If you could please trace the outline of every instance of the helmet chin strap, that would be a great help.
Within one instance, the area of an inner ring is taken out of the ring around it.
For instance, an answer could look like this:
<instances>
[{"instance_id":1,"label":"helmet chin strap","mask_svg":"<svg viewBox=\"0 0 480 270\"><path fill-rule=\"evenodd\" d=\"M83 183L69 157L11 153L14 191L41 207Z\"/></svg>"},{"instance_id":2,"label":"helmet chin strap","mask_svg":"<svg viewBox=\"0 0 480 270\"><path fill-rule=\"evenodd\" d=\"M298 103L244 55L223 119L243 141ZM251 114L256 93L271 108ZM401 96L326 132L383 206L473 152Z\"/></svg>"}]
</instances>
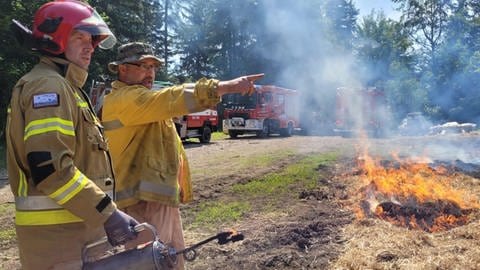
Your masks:
<instances>
[{"instance_id":1,"label":"helmet chin strap","mask_svg":"<svg viewBox=\"0 0 480 270\"><path fill-rule=\"evenodd\" d=\"M50 53L49 53L45 50L49 50L54 51L59 50L59 45L47 38L41 38L43 39L39 39L35 40L36 45L36 49L40 50L51 55L55 55Z\"/></svg>"}]
</instances>

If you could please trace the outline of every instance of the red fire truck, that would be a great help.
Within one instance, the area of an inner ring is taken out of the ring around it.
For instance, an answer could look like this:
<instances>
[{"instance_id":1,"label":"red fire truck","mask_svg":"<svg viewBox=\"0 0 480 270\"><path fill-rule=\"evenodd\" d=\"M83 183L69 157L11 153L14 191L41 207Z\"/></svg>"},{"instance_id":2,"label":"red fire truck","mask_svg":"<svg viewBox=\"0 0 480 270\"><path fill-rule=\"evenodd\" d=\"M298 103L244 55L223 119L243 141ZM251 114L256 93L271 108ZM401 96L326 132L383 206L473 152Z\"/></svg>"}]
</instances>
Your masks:
<instances>
[{"instance_id":1,"label":"red fire truck","mask_svg":"<svg viewBox=\"0 0 480 270\"><path fill-rule=\"evenodd\" d=\"M198 138L201 143L209 143L211 138L211 133L217 131L218 118L217 111L209 109L204 111L173 118L178 133L181 139L184 140L192 138ZM104 96L109 93L111 89L107 83L99 82L92 84L94 85L91 89L90 96L92 103L97 114L101 117ZM165 87L173 85L169 82L155 81L153 88L155 92Z\"/></svg>"},{"instance_id":2,"label":"red fire truck","mask_svg":"<svg viewBox=\"0 0 480 270\"><path fill-rule=\"evenodd\" d=\"M188 114L181 117L177 117L173 119L177 129L177 132L182 140L193 138L198 138L201 143L209 143L211 138L211 133L217 131L218 115L216 110L207 109L207 110L200 112Z\"/></svg>"},{"instance_id":3,"label":"red fire truck","mask_svg":"<svg viewBox=\"0 0 480 270\"><path fill-rule=\"evenodd\" d=\"M363 133L371 137L384 137L387 129L387 126L390 121L390 115L388 110L385 96L383 91L374 87L364 88L355 88L339 87L336 92L335 122L334 132L339 135L346 137L357 136Z\"/></svg>"},{"instance_id":4,"label":"red fire truck","mask_svg":"<svg viewBox=\"0 0 480 270\"><path fill-rule=\"evenodd\" d=\"M223 116L223 132L227 134L233 139L240 135L252 133L260 137L266 137L271 134L278 133L282 136L291 136L295 129L299 128L298 107L298 95L297 91L276 86L270 85L255 85L255 90L252 95L230 94L222 96Z\"/></svg>"}]
</instances>

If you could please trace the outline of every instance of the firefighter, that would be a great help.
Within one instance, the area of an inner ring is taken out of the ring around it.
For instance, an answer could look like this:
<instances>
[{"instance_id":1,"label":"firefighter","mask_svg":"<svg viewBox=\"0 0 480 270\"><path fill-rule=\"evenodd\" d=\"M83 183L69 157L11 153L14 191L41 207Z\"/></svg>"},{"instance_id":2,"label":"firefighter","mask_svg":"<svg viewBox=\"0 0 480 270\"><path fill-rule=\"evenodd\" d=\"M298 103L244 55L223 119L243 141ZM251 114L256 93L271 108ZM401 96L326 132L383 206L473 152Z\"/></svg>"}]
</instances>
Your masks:
<instances>
[{"instance_id":1,"label":"firefighter","mask_svg":"<svg viewBox=\"0 0 480 270\"><path fill-rule=\"evenodd\" d=\"M16 83L8 109L7 124L7 158L9 182L15 198L15 226L22 269L82 269L82 248L89 242L95 241L106 235L113 246L137 237L130 228L138 224L136 220L116 208L112 196L114 184L112 168L101 126L93 112L85 92L81 89L87 77L87 70L95 47L111 48L116 40L106 24L92 7L80 1L56 1L43 4L34 15L33 32L24 31L23 35L29 35L35 50L39 53L39 63Z\"/></svg>"},{"instance_id":2,"label":"firefighter","mask_svg":"<svg viewBox=\"0 0 480 270\"><path fill-rule=\"evenodd\" d=\"M185 248L179 204L192 201L192 192L189 169L184 149L171 117L179 116L213 107L219 102L222 95L228 93L250 93L254 88L254 81L264 76L261 74L240 77L229 81L202 78L194 84L187 84L165 88L161 91L151 91L156 73L162 65L162 60L155 56L152 47L146 43L134 42L119 47L117 60L108 64L109 70L118 75L118 79L112 83L112 90L104 99L102 120L111 150L115 173L117 177L117 205L126 212L141 222L147 222L155 226L162 241L171 245L177 250ZM183 259L179 255L176 269L183 269L184 265Z\"/></svg>"}]
</instances>

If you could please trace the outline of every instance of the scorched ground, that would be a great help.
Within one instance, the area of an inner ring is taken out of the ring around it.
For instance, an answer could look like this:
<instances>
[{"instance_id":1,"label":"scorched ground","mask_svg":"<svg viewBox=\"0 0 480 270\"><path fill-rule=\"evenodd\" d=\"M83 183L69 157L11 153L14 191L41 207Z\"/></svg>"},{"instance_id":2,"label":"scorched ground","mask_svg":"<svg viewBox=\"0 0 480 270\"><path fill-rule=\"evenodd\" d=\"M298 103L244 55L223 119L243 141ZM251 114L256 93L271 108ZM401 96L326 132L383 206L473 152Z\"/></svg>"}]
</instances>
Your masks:
<instances>
[{"instance_id":1,"label":"scorched ground","mask_svg":"<svg viewBox=\"0 0 480 270\"><path fill-rule=\"evenodd\" d=\"M295 136L288 138L259 139L245 136L235 140L229 139L214 141L209 144L185 143L191 164L196 200L182 209L187 244L193 244L227 228L233 228L245 234L245 240L221 246L212 243L199 248L197 260L188 263L189 269L480 269L480 214L474 209L470 212L466 223L438 232L432 232L392 223L375 215L360 217L356 212L364 199L361 192L365 187L365 170L357 164L365 148L370 155L387 164L392 158L392 151L400 158L428 156L432 162L448 166L448 177L452 188L466 190L477 201L480 195L480 135L472 134L426 137L408 137L370 140L334 137ZM2 184L2 236L0 269L18 269L15 240L7 236L13 227L12 201L5 180ZM313 165L308 162L322 160L324 156L326 160L313 166L314 184L304 181L302 171L296 167L297 178L287 183L288 187L271 193L254 190L239 193L239 188L262 180L265 176L278 175L278 181L296 164L308 161L304 168ZM202 225L198 221L205 208L214 205L249 205L240 217Z\"/></svg>"}]
</instances>

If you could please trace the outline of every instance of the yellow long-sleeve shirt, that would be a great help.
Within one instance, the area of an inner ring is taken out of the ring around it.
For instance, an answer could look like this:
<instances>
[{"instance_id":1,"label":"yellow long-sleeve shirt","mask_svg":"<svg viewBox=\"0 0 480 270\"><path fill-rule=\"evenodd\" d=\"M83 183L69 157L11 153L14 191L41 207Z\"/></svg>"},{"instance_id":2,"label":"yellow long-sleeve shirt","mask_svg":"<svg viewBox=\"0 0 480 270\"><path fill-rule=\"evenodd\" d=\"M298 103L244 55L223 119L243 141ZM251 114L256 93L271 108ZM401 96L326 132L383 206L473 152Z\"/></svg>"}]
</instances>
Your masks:
<instances>
[{"instance_id":1,"label":"yellow long-sleeve shirt","mask_svg":"<svg viewBox=\"0 0 480 270\"><path fill-rule=\"evenodd\" d=\"M116 202L121 209L130 206L141 200L160 202L172 206L177 206L181 202L189 202L193 197L188 162L180 139L177 134L172 117L203 110L213 106L221 100L216 92L218 81L214 80L200 79L191 91L187 90L185 85L171 87L158 91L153 91L141 85L129 85L116 80L112 84L112 90L104 99L102 118L113 161L115 175L117 180L116 189Z\"/></svg>"}]
</instances>

